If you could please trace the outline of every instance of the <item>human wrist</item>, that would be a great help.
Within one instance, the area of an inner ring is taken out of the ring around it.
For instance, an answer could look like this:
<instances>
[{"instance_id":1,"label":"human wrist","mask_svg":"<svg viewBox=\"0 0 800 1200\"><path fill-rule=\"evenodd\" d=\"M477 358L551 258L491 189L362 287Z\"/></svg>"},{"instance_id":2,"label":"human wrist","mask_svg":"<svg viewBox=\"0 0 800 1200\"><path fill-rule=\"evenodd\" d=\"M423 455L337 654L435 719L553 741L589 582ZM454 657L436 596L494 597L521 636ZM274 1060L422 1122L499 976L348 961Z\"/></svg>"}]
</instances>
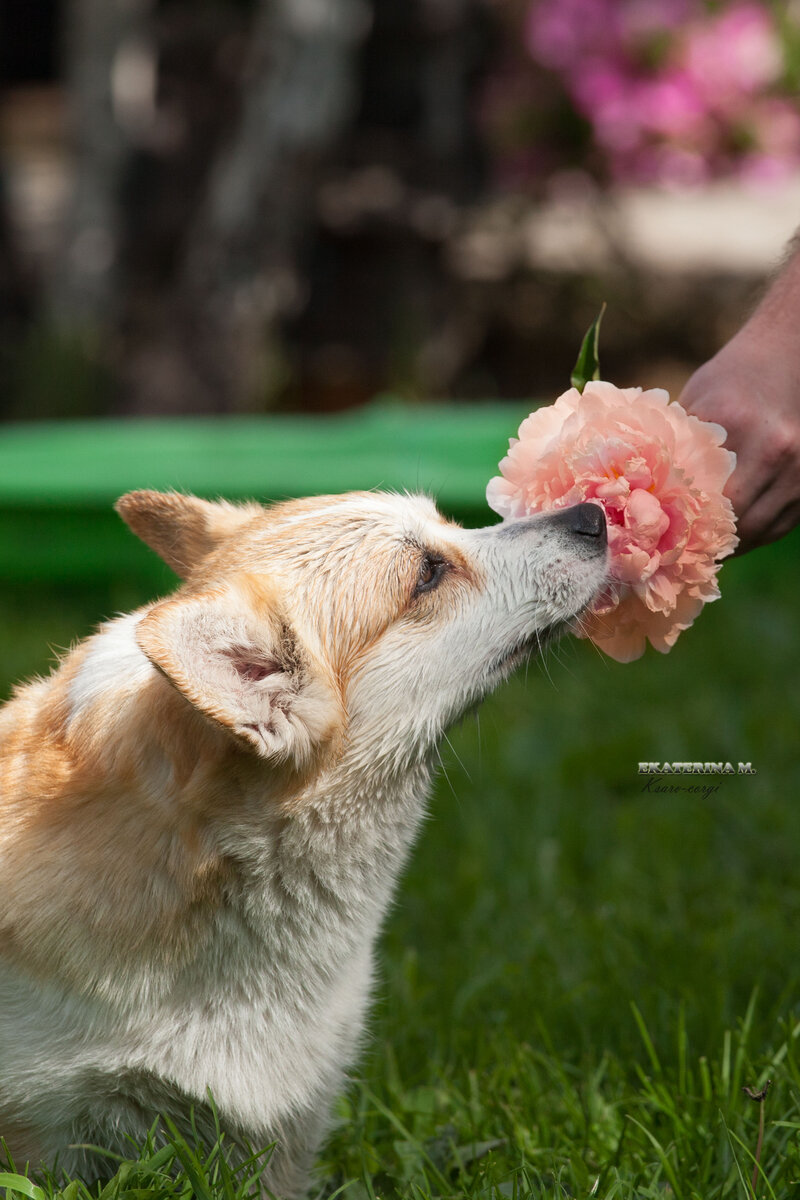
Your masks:
<instances>
[{"instance_id":1,"label":"human wrist","mask_svg":"<svg viewBox=\"0 0 800 1200\"><path fill-rule=\"evenodd\" d=\"M791 244L790 253L750 317L728 344L747 353L748 357L762 357L765 352L777 353L800 365L800 339L797 332L800 327L800 232Z\"/></svg>"}]
</instances>

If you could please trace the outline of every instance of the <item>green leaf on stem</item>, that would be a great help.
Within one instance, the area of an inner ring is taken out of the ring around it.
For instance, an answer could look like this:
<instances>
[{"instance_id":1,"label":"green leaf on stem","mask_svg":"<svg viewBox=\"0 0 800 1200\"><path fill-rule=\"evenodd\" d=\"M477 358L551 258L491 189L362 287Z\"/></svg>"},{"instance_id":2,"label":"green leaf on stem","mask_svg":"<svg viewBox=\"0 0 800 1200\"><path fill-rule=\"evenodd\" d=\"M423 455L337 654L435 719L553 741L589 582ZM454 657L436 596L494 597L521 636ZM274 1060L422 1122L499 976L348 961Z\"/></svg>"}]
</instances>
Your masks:
<instances>
[{"instance_id":1,"label":"green leaf on stem","mask_svg":"<svg viewBox=\"0 0 800 1200\"><path fill-rule=\"evenodd\" d=\"M571 385L576 388L582 393L587 382L600 379L599 354L599 333L601 321L606 308L604 301L601 310L584 337L576 363L570 378Z\"/></svg>"}]
</instances>

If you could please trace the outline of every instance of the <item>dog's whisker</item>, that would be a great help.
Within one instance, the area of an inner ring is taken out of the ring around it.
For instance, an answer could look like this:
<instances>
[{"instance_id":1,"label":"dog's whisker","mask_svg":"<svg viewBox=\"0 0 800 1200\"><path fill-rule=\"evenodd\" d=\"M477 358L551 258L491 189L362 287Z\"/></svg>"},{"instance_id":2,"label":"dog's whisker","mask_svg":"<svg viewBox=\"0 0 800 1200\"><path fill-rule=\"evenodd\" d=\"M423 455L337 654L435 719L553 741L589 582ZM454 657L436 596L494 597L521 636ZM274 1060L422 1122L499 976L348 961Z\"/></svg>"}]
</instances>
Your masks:
<instances>
[{"instance_id":1,"label":"dog's whisker","mask_svg":"<svg viewBox=\"0 0 800 1200\"><path fill-rule=\"evenodd\" d=\"M462 759L459 755L446 731L443 732L443 737L460 767L469 781L472 782L472 778Z\"/></svg>"},{"instance_id":2,"label":"dog's whisker","mask_svg":"<svg viewBox=\"0 0 800 1200\"><path fill-rule=\"evenodd\" d=\"M435 748L438 759L441 772L454 798L458 801L458 795L453 785L448 772L442 755L440 746L437 744Z\"/></svg>"}]
</instances>

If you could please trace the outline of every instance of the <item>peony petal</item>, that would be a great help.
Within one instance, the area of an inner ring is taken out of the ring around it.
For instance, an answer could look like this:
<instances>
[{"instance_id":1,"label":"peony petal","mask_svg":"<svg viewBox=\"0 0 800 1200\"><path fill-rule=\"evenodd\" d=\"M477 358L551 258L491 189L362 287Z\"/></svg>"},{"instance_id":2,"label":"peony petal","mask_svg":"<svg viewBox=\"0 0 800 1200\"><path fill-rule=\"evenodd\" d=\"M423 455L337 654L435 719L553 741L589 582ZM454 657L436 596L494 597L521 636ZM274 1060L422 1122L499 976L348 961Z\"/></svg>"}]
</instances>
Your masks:
<instances>
[{"instance_id":1,"label":"peony petal","mask_svg":"<svg viewBox=\"0 0 800 1200\"><path fill-rule=\"evenodd\" d=\"M631 491L626 510L625 524L640 545L655 546L663 534L668 530L670 523L669 516L664 512L658 498L639 487Z\"/></svg>"},{"instance_id":2,"label":"peony petal","mask_svg":"<svg viewBox=\"0 0 800 1200\"><path fill-rule=\"evenodd\" d=\"M487 486L486 496L489 507L504 518L515 517L519 515L518 510L521 502L519 490L508 480L498 476L490 480Z\"/></svg>"},{"instance_id":3,"label":"peony petal","mask_svg":"<svg viewBox=\"0 0 800 1200\"><path fill-rule=\"evenodd\" d=\"M652 612L658 612L668 615L674 612L680 589L676 581L670 578L666 571L656 571L643 589L644 594L641 598L648 609Z\"/></svg>"},{"instance_id":4,"label":"peony petal","mask_svg":"<svg viewBox=\"0 0 800 1200\"><path fill-rule=\"evenodd\" d=\"M704 604L719 596L716 578L720 560L733 551L738 543L732 506L721 491L735 466L735 454L723 448L725 429L690 415L661 389L619 388L605 381L590 381L582 394L570 388L552 406L538 409L525 419L500 466L501 476L490 481L486 495L491 506L505 518L555 509L590 498L603 506L607 520L611 584L604 595L581 620L581 636L589 636L606 653L622 662L641 656L647 640L659 651L666 652L684 629L689 627Z\"/></svg>"}]
</instances>

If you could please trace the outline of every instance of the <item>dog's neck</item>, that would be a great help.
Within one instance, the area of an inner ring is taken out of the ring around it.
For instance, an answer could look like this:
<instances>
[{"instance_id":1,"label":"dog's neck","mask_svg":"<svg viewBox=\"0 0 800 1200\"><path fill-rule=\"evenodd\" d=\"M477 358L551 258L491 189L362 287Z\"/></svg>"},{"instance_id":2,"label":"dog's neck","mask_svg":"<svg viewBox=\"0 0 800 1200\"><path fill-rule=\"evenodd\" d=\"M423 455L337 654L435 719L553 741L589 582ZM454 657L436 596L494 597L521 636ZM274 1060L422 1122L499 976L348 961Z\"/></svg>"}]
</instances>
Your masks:
<instances>
[{"instance_id":1,"label":"dog's neck","mask_svg":"<svg viewBox=\"0 0 800 1200\"><path fill-rule=\"evenodd\" d=\"M428 762L414 764L401 771L384 771L377 762L366 777L355 753L350 751L292 794L275 797L269 769L248 755L246 763L238 759L234 773L240 793L238 816L209 823L208 836L220 853L236 861L240 900L246 910L287 917L295 911L303 923L315 913L323 926L332 916L342 928L349 923L354 937L360 938L359 927L365 923L371 927L380 922L423 817L432 774Z\"/></svg>"},{"instance_id":2,"label":"dog's neck","mask_svg":"<svg viewBox=\"0 0 800 1200\"><path fill-rule=\"evenodd\" d=\"M75 765L76 787L67 786L57 802L85 827L76 853L87 856L86 870L75 872L74 879L92 879L91 862L118 861L121 844L125 869L110 884L97 878L98 896L63 897L80 923L80 913L108 947L109 981L117 968L130 981L137 978L136 957L162 959L164 987L177 964L192 977L192 946L220 940L220 958L232 938L263 945L264 954L292 962L295 975L329 973L373 942L424 811L431 773L428 763L398 763L376 757L367 765L355 739L336 757L301 777L264 761L199 714L169 682L129 646L129 630L121 622L63 664L63 678L54 689L51 714L62 713L65 752ZM149 932L141 927L139 892L146 877L158 902L140 908L154 924ZM98 670L99 639L107 639L108 665ZM95 654L91 679L85 677L86 656ZM98 928L99 912L107 913L108 931ZM231 956L222 976L230 983Z\"/></svg>"}]
</instances>

